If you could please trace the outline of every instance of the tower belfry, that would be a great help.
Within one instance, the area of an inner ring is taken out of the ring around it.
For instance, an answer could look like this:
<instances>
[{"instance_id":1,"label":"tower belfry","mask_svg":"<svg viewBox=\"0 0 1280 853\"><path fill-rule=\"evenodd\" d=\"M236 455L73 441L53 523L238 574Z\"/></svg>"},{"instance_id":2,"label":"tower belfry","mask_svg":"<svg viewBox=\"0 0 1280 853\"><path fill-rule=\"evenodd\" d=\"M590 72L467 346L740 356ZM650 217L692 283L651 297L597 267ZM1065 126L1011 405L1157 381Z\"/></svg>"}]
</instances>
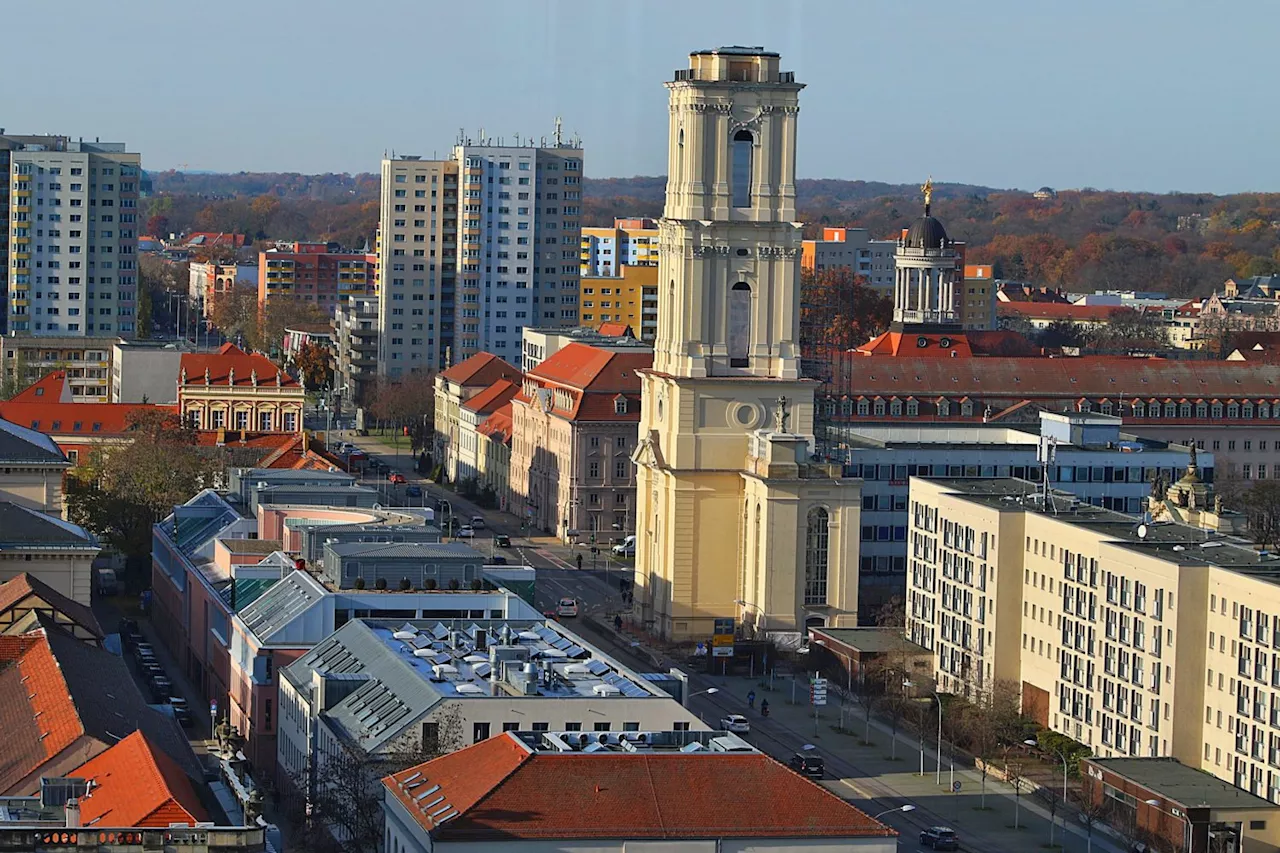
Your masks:
<instances>
[{"instance_id":1,"label":"tower belfry","mask_svg":"<svg viewBox=\"0 0 1280 853\"><path fill-rule=\"evenodd\" d=\"M912 224L904 236L900 237L895 255L895 277L893 321L897 331L959 331L960 315L956 306L957 253L942 224L931 212L933 185L931 176L921 187L924 203L923 215Z\"/></svg>"},{"instance_id":2,"label":"tower belfry","mask_svg":"<svg viewBox=\"0 0 1280 853\"><path fill-rule=\"evenodd\" d=\"M799 350L801 224L795 221L796 141L801 84L780 67L780 55L758 47L733 46L695 52L669 83L669 177L659 240L659 311L653 369L642 373L642 412L637 452L637 601L654 630L667 637L709 635L717 618L747 619L757 630L794 630L803 623L850 624L856 619L860 481L842 479L838 470L812 462L814 382L801 378Z\"/></svg>"}]
</instances>

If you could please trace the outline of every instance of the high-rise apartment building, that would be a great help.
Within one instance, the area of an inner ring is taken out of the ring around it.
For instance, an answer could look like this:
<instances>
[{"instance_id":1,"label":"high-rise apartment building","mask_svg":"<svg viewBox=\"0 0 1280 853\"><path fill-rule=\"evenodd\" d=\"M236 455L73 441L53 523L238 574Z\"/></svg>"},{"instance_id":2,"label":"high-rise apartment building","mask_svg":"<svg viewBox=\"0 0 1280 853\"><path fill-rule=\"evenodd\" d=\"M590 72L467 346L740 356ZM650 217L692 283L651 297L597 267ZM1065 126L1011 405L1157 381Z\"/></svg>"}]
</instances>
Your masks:
<instances>
[{"instance_id":1,"label":"high-rise apartment building","mask_svg":"<svg viewBox=\"0 0 1280 853\"><path fill-rule=\"evenodd\" d=\"M584 278L592 276L618 276L622 266L658 266L659 229L656 220L646 218L632 219L615 219L613 228L591 227L582 229L581 250L581 274Z\"/></svg>"},{"instance_id":2,"label":"high-rise apartment building","mask_svg":"<svg viewBox=\"0 0 1280 853\"><path fill-rule=\"evenodd\" d=\"M377 373L395 378L415 369L438 369L447 365L447 358L453 345L458 223L458 167L453 160L424 160L413 156L383 159L382 164L381 203L377 254L380 285L378 307Z\"/></svg>"},{"instance_id":3,"label":"high-rise apartment building","mask_svg":"<svg viewBox=\"0 0 1280 853\"><path fill-rule=\"evenodd\" d=\"M883 291L892 290L895 280L895 262L896 240L884 240L872 239L867 229L860 228L831 227L823 229L822 238L817 240L804 240L802 246L802 266L807 272L848 266L856 275L863 276L871 287Z\"/></svg>"},{"instance_id":4,"label":"high-rise apartment building","mask_svg":"<svg viewBox=\"0 0 1280 853\"><path fill-rule=\"evenodd\" d=\"M550 147L494 145L487 139L464 139L454 148L452 160L429 161L405 157L384 159L379 244L379 267L381 276L379 370L392 378L414 369L447 367L483 350L518 360L524 326L578 325L582 151L576 144L558 143Z\"/></svg>"},{"instance_id":5,"label":"high-rise apartment building","mask_svg":"<svg viewBox=\"0 0 1280 853\"><path fill-rule=\"evenodd\" d=\"M137 206L141 179L140 154L127 152L123 143L86 142L62 136L9 136L0 131L0 166L5 170L0 193L0 261L5 271L7 332L23 335L133 337L136 333L137 287Z\"/></svg>"}]
</instances>

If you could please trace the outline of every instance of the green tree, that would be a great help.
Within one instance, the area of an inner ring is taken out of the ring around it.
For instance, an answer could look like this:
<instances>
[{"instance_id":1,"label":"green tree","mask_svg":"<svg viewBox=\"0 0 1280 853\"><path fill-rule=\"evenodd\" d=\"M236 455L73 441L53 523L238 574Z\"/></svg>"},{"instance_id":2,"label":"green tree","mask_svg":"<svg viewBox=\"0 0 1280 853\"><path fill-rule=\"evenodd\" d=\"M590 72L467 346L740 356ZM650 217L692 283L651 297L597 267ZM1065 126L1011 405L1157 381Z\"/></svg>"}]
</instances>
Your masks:
<instances>
[{"instance_id":1,"label":"green tree","mask_svg":"<svg viewBox=\"0 0 1280 853\"><path fill-rule=\"evenodd\" d=\"M333 381L333 372L330 360L331 354L329 348L318 342L308 342L301 347L295 359L294 364L306 389L312 391L331 386Z\"/></svg>"}]
</instances>

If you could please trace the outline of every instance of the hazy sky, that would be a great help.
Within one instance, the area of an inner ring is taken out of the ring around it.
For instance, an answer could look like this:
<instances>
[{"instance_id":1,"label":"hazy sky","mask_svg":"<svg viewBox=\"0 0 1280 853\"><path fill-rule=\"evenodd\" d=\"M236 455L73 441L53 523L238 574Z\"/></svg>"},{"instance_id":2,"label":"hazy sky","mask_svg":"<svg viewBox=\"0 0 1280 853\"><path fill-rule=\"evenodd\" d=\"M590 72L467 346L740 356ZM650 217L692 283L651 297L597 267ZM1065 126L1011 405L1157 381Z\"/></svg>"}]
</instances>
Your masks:
<instances>
[{"instance_id":1,"label":"hazy sky","mask_svg":"<svg viewBox=\"0 0 1280 853\"><path fill-rule=\"evenodd\" d=\"M759 44L775 51L808 87L801 96L800 176L893 181L941 180L1029 188L1041 186L1204 191L1280 190L1280 121L1274 60L1280 5L1274 0L1235 0L1219 4L1178 0L967 0L949 3L893 0L517 0L453 2L430 0L221 0L215 3L148 0L62 0L4 5L6 74L0 75L0 123L12 133L54 132L127 141L149 168L375 172L385 149L428 156L447 153L461 127L495 136L551 135L555 115L583 137L589 176L661 175L665 167L667 79L687 63L688 51L728 44Z\"/></svg>"}]
</instances>

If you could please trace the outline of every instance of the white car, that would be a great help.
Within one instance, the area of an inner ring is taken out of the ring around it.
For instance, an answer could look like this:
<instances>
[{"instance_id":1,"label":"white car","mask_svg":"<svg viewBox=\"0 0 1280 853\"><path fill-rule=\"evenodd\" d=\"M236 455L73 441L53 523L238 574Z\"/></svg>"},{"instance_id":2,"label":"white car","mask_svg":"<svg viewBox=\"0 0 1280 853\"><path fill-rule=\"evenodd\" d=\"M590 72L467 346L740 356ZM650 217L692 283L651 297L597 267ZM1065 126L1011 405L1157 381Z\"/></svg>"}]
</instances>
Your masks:
<instances>
[{"instance_id":1,"label":"white car","mask_svg":"<svg viewBox=\"0 0 1280 853\"><path fill-rule=\"evenodd\" d=\"M475 538L475 533L474 528L468 525L464 525L458 529L455 535L458 538Z\"/></svg>"},{"instance_id":2,"label":"white car","mask_svg":"<svg viewBox=\"0 0 1280 853\"><path fill-rule=\"evenodd\" d=\"M577 601L571 597L562 597L558 602L556 609L556 615L560 617L577 617L579 612Z\"/></svg>"},{"instance_id":3,"label":"white car","mask_svg":"<svg viewBox=\"0 0 1280 853\"><path fill-rule=\"evenodd\" d=\"M612 547L612 551L616 556L630 557L634 557L636 549L636 539L635 535L628 535L623 542L616 544Z\"/></svg>"},{"instance_id":4,"label":"white car","mask_svg":"<svg viewBox=\"0 0 1280 853\"><path fill-rule=\"evenodd\" d=\"M750 723L744 716L735 714L726 716L720 720L720 729L737 734L748 734L750 731Z\"/></svg>"}]
</instances>

